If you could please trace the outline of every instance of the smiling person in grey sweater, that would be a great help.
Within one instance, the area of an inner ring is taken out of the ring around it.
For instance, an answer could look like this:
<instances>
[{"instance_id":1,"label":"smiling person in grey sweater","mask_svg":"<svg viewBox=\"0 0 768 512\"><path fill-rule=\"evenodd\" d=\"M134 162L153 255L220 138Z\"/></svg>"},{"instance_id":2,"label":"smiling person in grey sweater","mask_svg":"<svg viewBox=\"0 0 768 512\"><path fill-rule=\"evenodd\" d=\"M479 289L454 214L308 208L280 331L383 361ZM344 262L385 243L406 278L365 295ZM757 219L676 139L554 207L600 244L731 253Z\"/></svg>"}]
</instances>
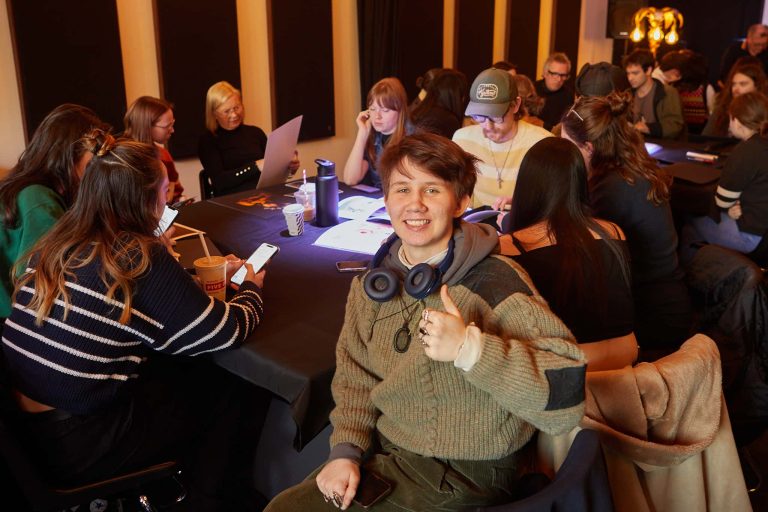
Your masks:
<instances>
[{"instance_id":1,"label":"smiling person in grey sweater","mask_svg":"<svg viewBox=\"0 0 768 512\"><path fill-rule=\"evenodd\" d=\"M306 481L278 495L266 510L327 510L329 501L344 509L350 507L357 492L370 490L364 478L372 472L390 483L391 491L374 504L372 510L451 510L508 501L525 466L521 450L539 428L550 433L566 432L576 425L583 412L585 359L566 327L548 308L520 266L496 255L498 239L491 226L468 224L459 220L469 201L476 178L475 159L449 140L427 133L407 137L386 150L380 162L386 203L396 233L373 258L374 269L353 281L348 299L345 322L337 347L337 369L332 386L336 406L331 415L333 429L330 460Z\"/></svg>"}]
</instances>

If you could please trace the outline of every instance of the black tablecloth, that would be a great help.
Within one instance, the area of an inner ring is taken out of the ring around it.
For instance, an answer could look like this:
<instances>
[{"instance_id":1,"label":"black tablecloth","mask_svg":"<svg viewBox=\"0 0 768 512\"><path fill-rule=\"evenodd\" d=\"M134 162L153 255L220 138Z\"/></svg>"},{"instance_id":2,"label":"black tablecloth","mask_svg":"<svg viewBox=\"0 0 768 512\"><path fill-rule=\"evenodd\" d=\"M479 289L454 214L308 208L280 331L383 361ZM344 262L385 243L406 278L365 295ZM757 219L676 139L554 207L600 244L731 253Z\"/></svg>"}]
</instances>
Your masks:
<instances>
[{"instance_id":1,"label":"black tablecloth","mask_svg":"<svg viewBox=\"0 0 768 512\"><path fill-rule=\"evenodd\" d=\"M721 170L735 141L730 139L710 141L691 141L687 142L650 138L646 140L662 147L651 155L673 176L674 180L671 190L671 205L673 209L691 215L700 216L709 214L713 207L715 190L721 174ZM719 155L718 159L711 163L701 162L689 159L686 155L687 151L692 151Z\"/></svg>"},{"instance_id":2,"label":"black tablecloth","mask_svg":"<svg viewBox=\"0 0 768 512\"><path fill-rule=\"evenodd\" d=\"M265 319L242 347L213 355L217 364L250 381L273 392L290 404L297 429L294 445L299 450L326 425L333 404L330 392L330 384L335 368L335 347L343 322L346 299L353 273L339 273L334 265L338 261L371 258L368 256L311 245L325 229L306 223L303 236L289 237L281 207L294 202L291 189L282 185L257 192L248 192L216 198L184 207L177 219L179 223L205 231L223 254L233 253L246 259L263 241L281 246L280 252L267 267L264 291ZM267 194L267 205L244 206L236 204L239 200L259 194ZM345 197L351 194L351 190L341 185Z\"/></svg>"}]
</instances>

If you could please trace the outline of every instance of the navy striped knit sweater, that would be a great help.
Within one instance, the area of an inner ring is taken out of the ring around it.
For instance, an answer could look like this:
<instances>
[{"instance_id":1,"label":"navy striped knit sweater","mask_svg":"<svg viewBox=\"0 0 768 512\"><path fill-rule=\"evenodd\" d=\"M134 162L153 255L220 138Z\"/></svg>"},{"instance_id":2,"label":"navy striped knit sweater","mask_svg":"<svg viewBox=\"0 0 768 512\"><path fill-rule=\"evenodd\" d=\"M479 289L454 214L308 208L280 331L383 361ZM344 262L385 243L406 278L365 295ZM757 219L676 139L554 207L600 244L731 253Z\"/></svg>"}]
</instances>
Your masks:
<instances>
[{"instance_id":1,"label":"navy striped knit sweater","mask_svg":"<svg viewBox=\"0 0 768 512\"><path fill-rule=\"evenodd\" d=\"M152 250L150 269L135 283L131 320L125 325L118 323L123 303L105 298L105 288L98 276L99 263L95 262L75 272L75 278L67 281L70 304L68 315L63 317L63 301L58 299L49 317L40 327L34 324L35 312L24 308L32 298L32 282L18 291L11 315L6 321L2 338L4 354L13 385L27 396L42 403L76 414L92 414L124 398L141 371L141 365L153 350L174 355L192 356L236 346L247 338L264 316L261 289L246 280L232 300L226 303L208 297L181 266L161 246Z\"/></svg>"}]
</instances>

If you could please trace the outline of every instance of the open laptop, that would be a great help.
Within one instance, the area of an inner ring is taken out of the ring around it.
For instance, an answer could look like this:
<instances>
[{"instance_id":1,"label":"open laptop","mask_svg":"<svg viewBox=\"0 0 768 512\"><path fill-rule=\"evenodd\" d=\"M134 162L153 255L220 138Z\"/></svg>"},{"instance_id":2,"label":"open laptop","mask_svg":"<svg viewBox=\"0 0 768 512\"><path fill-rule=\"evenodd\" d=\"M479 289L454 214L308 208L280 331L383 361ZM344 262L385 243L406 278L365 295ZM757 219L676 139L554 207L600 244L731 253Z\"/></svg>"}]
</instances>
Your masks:
<instances>
[{"instance_id":1,"label":"open laptop","mask_svg":"<svg viewBox=\"0 0 768 512\"><path fill-rule=\"evenodd\" d=\"M276 129L269 134L261 171L261 175L257 185L256 190L261 189L286 182L286 170L294 155L302 122L303 116L299 115Z\"/></svg>"}]
</instances>

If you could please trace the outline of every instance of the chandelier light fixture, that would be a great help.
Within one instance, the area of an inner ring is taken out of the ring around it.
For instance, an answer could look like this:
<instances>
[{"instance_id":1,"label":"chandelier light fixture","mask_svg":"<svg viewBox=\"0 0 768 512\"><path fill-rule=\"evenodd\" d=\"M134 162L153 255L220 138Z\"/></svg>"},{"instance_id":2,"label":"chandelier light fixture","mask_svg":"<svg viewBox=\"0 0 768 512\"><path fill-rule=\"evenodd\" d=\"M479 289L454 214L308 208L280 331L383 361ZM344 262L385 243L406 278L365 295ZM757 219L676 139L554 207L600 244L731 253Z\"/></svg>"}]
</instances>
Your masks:
<instances>
[{"instance_id":1,"label":"chandelier light fixture","mask_svg":"<svg viewBox=\"0 0 768 512\"><path fill-rule=\"evenodd\" d=\"M650 49L654 56L661 42L664 41L669 45L675 45L679 40L679 30L683 25L683 16L677 9L666 7L662 8L648 7L644 7L635 12L634 17L634 28L629 37L636 43L647 37Z\"/></svg>"}]
</instances>

